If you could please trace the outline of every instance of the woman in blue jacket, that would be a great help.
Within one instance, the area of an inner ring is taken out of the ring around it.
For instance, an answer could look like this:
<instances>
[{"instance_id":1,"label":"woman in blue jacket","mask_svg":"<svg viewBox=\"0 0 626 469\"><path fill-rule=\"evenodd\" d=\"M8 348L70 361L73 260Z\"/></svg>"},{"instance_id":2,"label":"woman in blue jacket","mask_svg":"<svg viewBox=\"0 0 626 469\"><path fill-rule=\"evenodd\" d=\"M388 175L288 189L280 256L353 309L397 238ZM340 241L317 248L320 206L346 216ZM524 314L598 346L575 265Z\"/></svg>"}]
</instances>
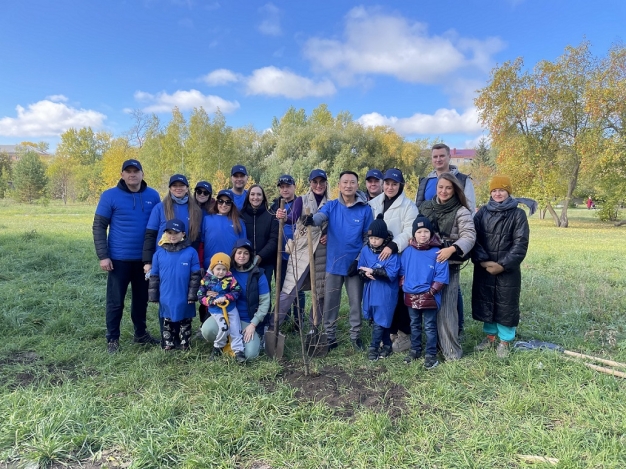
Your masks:
<instances>
[{"instance_id":1,"label":"woman in blue jacket","mask_svg":"<svg viewBox=\"0 0 626 469\"><path fill-rule=\"evenodd\" d=\"M196 250L199 242L202 219L202 211L189 193L189 184L186 177L180 174L175 174L170 179L168 192L152 211L145 231L143 250L144 273L148 273L151 268L152 258L157 248L157 243L161 238L168 220L178 219L184 222L186 227L186 238Z\"/></svg>"},{"instance_id":2,"label":"woman in blue jacket","mask_svg":"<svg viewBox=\"0 0 626 469\"><path fill-rule=\"evenodd\" d=\"M246 239L246 228L239 211L234 204L234 193L227 189L219 191L216 202L210 214L204 217L202 224L202 232L201 239L204 245L203 262L203 266L206 270L209 266L211 257L218 252L230 253L238 239Z\"/></svg>"}]
</instances>

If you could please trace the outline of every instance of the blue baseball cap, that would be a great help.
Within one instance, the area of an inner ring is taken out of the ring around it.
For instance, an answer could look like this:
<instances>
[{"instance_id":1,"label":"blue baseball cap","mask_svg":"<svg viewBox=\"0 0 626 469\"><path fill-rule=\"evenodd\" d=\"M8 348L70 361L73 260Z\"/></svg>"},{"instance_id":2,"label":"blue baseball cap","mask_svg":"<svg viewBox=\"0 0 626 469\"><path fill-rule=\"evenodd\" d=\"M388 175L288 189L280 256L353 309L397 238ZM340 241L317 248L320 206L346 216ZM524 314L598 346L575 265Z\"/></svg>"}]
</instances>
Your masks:
<instances>
[{"instance_id":1,"label":"blue baseball cap","mask_svg":"<svg viewBox=\"0 0 626 469\"><path fill-rule=\"evenodd\" d=\"M402 172L399 169L395 168L391 168L386 171L383 180L387 180L388 179L392 180L401 184L404 184L405 182Z\"/></svg>"},{"instance_id":2,"label":"blue baseball cap","mask_svg":"<svg viewBox=\"0 0 626 469\"><path fill-rule=\"evenodd\" d=\"M134 159L125 160L122 166L122 171L129 167L134 167L140 171L142 171L142 167L140 162L138 160Z\"/></svg>"},{"instance_id":3,"label":"blue baseball cap","mask_svg":"<svg viewBox=\"0 0 626 469\"><path fill-rule=\"evenodd\" d=\"M245 175L248 175L248 173L244 165L236 165L232 167L231 172L231 176L235 175L237 173L241 173Z\"/></svg>"},{"instance_id":4,"label":"blue baseball cap","mask_svg":"<svg viewBox=\"0 0 626 469\"><path fill-rule=\"evenodd\" d=\"M184 222L178 219L172 219L167 221L165 227L165 231L172 230L170 231L181 232L185 232L185 226Z\"/></svg>"},{"instance_id":5,"label":"blue baseball cap","mask_svg":"<svg viewBox=\"0 0 626 469\"><path fill-rule=\"evenodd\" d=\"M171 187L174 183L179 182L183 183L184 185L188 187L189 185L187 178L184 175L180 174L176 174L170 177L168 188L169 187Z\"/></svg>"},{"instance_id":6,"label":"blue baseball cap","mask_svg":"<svg viewBox=\"0 0 626 469\"><path fill-rule=\"evenodd\" d=\"M196 184L195 189L202 188L206 190L212 194L213 193L212 186L209 182L205 181L200 181Z\"/></svg>"},{"instance_id":7,"label":"blue baseball cap","mask_svg":"<svg viewBox=\"0 0 626 469\"><path fill-rule=\"evenodd\" d=\"M370 169L367 173L365 179L374 178L381 180L383 179L383 175L381 171L377 169Z\"/></svg>"},{"instance_id":8,"label":"blue baseball cap","mask_svg":"<svg viewBox=\"0 0 626 469\"><path fill-rule=\"evenodd\" d=\"M277 186L280 186L282 184L295 185L295 181L293 177L291 175L285 174L281 176L280 176L277 183Z\"/></svg>"},{"instance_id":9,"label":"blue baseball cap","mask_svg":"<svg viewBox=\"0 0 626 469\"><path fill-rule=\"evenodd\" d=\"M219 191L217 197L223 196L223 195L228 197L232 201L234 201L234 193L229 189L224 189Z\"/></svg>"},{"instance_id":10,"label":"blue baseball cap","mask_svg":"<svg viewBox=\"0 0 626 469\"><path fill-rule=\"evenodd\" d=\"M247 248L251 253L252 251L252 246L251 242L247 239L243 238L245 239L238 239L235 244L234 249L243 248Z\"/></svg>"},{"instance_id":11,"label":"blue baseball cap","mask_svg":"<svg viewBox=\"0 0 626 469\"><path fill-rule=\"evenodd\" d=\"M315 169L313 170L312 170L309 176L309 181L311 181L316 178L319 177L323 178L324 180L328 180L327 175L325 171L321 169Z\"/></svg>"}]
</instances>

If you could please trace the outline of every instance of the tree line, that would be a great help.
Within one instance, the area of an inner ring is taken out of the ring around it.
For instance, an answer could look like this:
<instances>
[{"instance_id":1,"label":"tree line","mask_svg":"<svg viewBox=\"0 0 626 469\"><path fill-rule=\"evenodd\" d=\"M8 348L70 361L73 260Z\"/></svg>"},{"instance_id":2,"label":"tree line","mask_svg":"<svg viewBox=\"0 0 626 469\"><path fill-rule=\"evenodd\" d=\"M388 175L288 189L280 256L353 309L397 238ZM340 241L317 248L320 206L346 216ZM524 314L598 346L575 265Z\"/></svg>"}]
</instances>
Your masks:
<instances>
[{"instance_id":1,"label":"tree line","mask_svg":"<svg viewBox=\"0 0 626 469\"><path fill-rule=\"evenodd\" d=\"M407 194L413 197L420 178L431 170L430 148L440 138L407 140L389 127L366 127L355 121L349 112L341 112L334 116L323 103L307 115L304 109L289 108L281 118L274 117L270 130L259 131L250 126L235 128L227 125L224 115L218 110L211 118L203 108L195 108L187 118L175 107L167 124L156 115L147 115L138 110L132 113L133 126L117 138L106 132L94 132L91 128L71 129L63 133L54 157L44 165L34 150L46 144L23 142L23 156L14 164L0 152L0 196L11 195L9 181L13 182L13 194L18 200L29 201L43 197L72 201L96 201L102 191L116 183L123 160L135 157L142 162L148 182L163 194L173 173L184 173L191 181L208 180L218 189L229 186L229 170L233 164L243 164L248 168L252 181L260 183L271 196L276 195L275 182L280 174L289 173L296 179L299 192L304 192L309 171L317 167L326 169L332 182L345 169L355 170L362 178L369 168L400 168L405 175ZM619 207L626 197L626 47L613 46L605 57L593 56L586 41L575 47L569 47L554 62L542 61L531 70L525 69L522 57L493 68L489 81L475 100L481 122L489 132L490 142L483 137L476 148L476 157L472 163L459 169L474 178L478 204L488 201L488 179L495 173L509 174L515 183L515 195L535 198L539 203L541 217L549 213L558 227L568 226L567 211L574 198L591 198L603 202L600 216L606 219L617 219ZM562 205L560 214L556 212L558 203Z\"/></svg>"}]
</instances>

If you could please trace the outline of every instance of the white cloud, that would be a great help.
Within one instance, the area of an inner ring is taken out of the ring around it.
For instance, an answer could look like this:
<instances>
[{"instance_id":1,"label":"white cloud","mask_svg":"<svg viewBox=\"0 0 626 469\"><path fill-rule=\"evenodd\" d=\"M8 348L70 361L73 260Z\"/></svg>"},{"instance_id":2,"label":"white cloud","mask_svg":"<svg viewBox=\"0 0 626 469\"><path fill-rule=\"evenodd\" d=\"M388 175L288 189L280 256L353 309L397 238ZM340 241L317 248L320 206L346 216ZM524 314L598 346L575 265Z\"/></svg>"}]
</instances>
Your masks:
<instances>
[{"instance_id":1,"label":"white cloud","mask_svg":"<svg viewBox=\"0 0 626 469\"><path fill-rule=\"evenodd\" d=\"M281 10L271 3L267 3L257 11L264 17L258 27L258 29L262 34L272 36L280 36L282 32L280 21L281 15Z\"/></svg>"},{"instance_id":2,"label":"white cloud","mask_svg":"<svg viewBox=\"0 0 626 469\"><path fill-rule=\"evenodd\" d=\"M14 137L43 137L58 136L70 128L92 127L96 129L102 127L107 116L94 110L79 109L66 105L63 101L68 101L64 95L51 95L47 99L28 105L26 109L20 105L16 105L17 117L6 117L0 118L0 135Z\"/></svg>"},{"instance_id":3,"label":"white cloud","mask_svg":"<svg viewBox=\"0 0 626 469\"><path fill-rule=\"evenodd\" d=\"M241 80L241 76L227 69L217 69L202 77L202 81L204 81L207 85L212 86L216 86L225 85L229 83L235 83Z\"/></svg>"},{"instance_id":4,"label":"white cloud","mask_svg":"<svg viewBox=\"0 0 626 469\"><path fill-rule=\"evenodd\" d=\"M246 79L246 92L250 95L257 95L280 96L293 99L299 99L311 96L318 97L333 95L336 91L335 86L330 80L326 79L316 82L310 79L296 74L287 70L282 70L272 66L254 70L251 76Z\"/></svg>"},{"instance_id":5,"label":"white cloud","mask_svg":"<svg viewBox=\"0 0 626 469\"><path fill-rule=\"evenodd\" d=\"M388 126L393 128L402 135L435 135L460 133L473 134L483 130L478 123L478 114L476 108L471 107L461 114L454 109L439 109L433 114L423 114L417 113L408 118L388 117L375 112L373 113L362 115L357 121L366 126Z\"/></svg>"},{"instance_id":6,"label":"white cloud","mask_svg":"<svg viewBox=\"0 0 626 469\"><path fill-rule=\"evenodd\" d=\"M401 16L381 13L379 9L367 9L363 7L356 7L347 14L343 40L315 37L308 40L304 47L304 54L312 63L316 70L329 72L343 84L350 84L357 77L369 74L376 74L393 76L400 80L413 83L438 83L442 79L463 68L478 69L483 72L488 71L492 61L491 56L505 46L499 38L488 38L484 40L461 38L452 30L440 35L429 34L426 23L412 22Z\"/></svg>"},{"instance_id":7,"label":"white cloud","mask_svg":"<svg viewBox=\"0 0 626 469\"><path fill-rule=\"evenodd\" d=\"M62 95L58 94L60 95L51 95L46 97L45 99L54 102L67 102L68 100L68 98L66 96Z\"/></svg>"},{"instance_id":8,"label":"white cloud","mask_svg":"<svg viewBox=\"0 0 626 469\"><path fill-rule=\"evenodd\" d=\"M154 95L146 92L140 91L135 92L134 96L137 101L142 102L146 102L147 106L142 111L152 113L164 113L171 112L174 107L178 107L182 111L192 110L195 107L203 107L206 112L215 112L218 108L224 113L230 113L241 107L237 101L228 101L218 96L210 95L204 95L198 91L193 89L188 91L183 91L179 90L171 94L164 92L160 92Z\"/></svg>"}]
</instances>

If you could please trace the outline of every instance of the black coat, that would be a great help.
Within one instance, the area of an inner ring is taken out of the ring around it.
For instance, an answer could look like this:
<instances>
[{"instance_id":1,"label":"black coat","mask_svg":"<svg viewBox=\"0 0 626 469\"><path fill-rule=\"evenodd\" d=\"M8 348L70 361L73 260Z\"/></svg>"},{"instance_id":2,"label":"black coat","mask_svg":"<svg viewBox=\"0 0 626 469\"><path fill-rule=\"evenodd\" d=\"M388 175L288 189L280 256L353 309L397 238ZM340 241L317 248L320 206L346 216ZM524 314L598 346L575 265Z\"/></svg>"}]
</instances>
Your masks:
<instances>
[{"instance_id":1,"label":"black coat","mask_svg":"<svg viewBox=\"0 0 626 469\"><path fill-rule=\"evenodd\" d=\"M246 226L247 239L252 243L254 256L259 255L262 260L260 266L276 266L278 240L278 231L279 227L278 220L272 215L262 205L259 209L255 209L246 203L241 212L241 216Z\"/></svg>"},{"instance_id":2,"label":"black coat","mask_svg":"<svg viewBox=\"0 0 626 469\"><path fill-rule=\"evenodd\" d=\"M474 270L472 292L472 315L474 319L483 322L493 322L510 327L517 327L520 318L519 301L521 286L521 272L520 265L526 255L529 241L529 227L526 215L522 209L515 207L505 211L493 212L488 210L484 205L476 214L473 220L476 231L476 241L472 253L472 261L474 265ZM492 275L479 264L485 261L492 261L496 262L504 267L504 271L496 276Z\"/></svg>"}]
</instances>

